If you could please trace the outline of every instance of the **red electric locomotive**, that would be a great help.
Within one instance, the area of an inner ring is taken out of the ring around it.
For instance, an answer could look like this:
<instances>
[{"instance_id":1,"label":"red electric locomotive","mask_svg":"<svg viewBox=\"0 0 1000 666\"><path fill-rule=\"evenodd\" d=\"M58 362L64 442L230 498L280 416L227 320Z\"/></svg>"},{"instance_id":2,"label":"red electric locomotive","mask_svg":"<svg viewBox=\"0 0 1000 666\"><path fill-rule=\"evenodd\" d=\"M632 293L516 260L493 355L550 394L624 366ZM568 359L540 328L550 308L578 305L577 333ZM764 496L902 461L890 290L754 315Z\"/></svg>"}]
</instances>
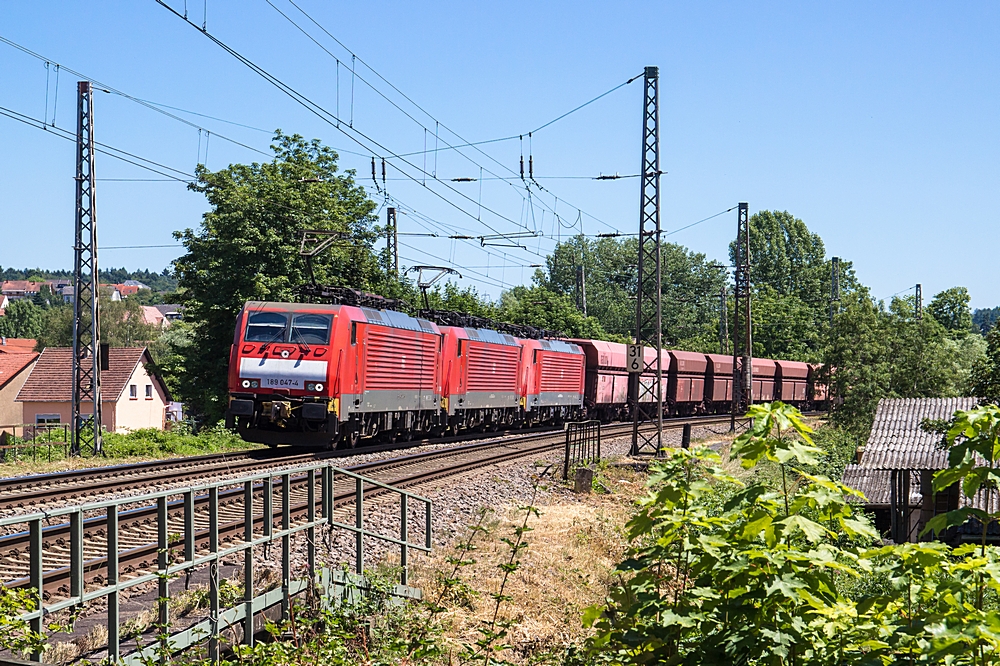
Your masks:
<instances>
[{"instance_id":1,"label":"red electric locomotive","mask_svg":"<svg viewBox=\"0 0 1000 666\"><path fill-rule=\"evenodd\" d=\"M521 340L523 349L520 374L522 378L524 419L529 423L558 422L580 416L583 412L585 368L585 355L577 344L557 339Z\"/></svg>"},{"instance_id":2,"label":"red electric locomotive","mask_svg":"<svg viewBox=\"0 0 1000 666\"><path fill-rule=\"evenodd\" d=\"M486 329L451 327L442 327L444 342L442 359L443 373L442 409L446 428L454 434L460 429L495 430L502 426L511 426L520 419L523 390L519 378L522 350L521 342L513 336Z\"/></svg>"},{"instance_id":3,"label":"red electric locomotive","mask_svg":"<svg viewBox=\"0 0 1000 666\"><path fill-rule=\"evenodd\" d=\"M238 317L230 361L227 423L236 427L245 440L270 444L303 444L329 446L340 440L353 447L362 435L392 441L400 434L428 432L438 423L441 395L440 357L443 337L435 324L397 312L347 306L256 302L248 302Z\"/></svg>"}]
</instances>

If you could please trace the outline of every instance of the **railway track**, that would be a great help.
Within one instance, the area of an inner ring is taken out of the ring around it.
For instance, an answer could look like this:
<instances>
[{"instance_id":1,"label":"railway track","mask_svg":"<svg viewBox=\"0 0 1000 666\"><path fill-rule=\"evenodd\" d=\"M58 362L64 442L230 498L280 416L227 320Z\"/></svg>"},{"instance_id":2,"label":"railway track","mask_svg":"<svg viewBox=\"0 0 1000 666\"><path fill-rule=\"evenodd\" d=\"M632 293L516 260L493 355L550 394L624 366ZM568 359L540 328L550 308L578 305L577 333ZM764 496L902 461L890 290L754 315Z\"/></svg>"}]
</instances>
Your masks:
<instances>
[{"instance_id":1,"label":"railway track","mask_svg":"<svg viewBox=\"0 0 1000 666\"><path fill-rule=\"evenodd\" d=\"M482 442L411 454L344 467L348 471L388 485L408 488L513 459L548 453L563 446L563 431L549 431L507 440ZM102 584L107 572L107 516L97 511L76 528L68 522L50 525L42 529L43 577L45 593L59 597L68 594L73 529L81 529L85 582ZM136 506L118 512L119 570L128 578L155 569L157 561L158 506L154 505ZM291 519L303 520L308 512L308 474L288 475L278 469L269 482L262 480L254 486L254 507L261 507L253 524L262 528L266 519L264 507L271 506L272 526L282 519L282 508L264 498L270 493L272 501L275 493L286 481L291 487ZM209 535L209 498L181 489L167 507L168 532L184 534L185 522L192 521L196 532L195 549L207 548ZM0 538L0 577L6 586L26 585L29 572L30 535L25 531ZM218 499L219 540L224 544L244 537L245 487L241 484L219 490ZM334 486L333 499L335 506L353 504L355 482L345 479ZM702 425L729 422L729 416L671 420L665 427L678 428L687 423ZM601 435L606 438L623 436L632 432L631 424L605 427ZM177 469L177 465L166 469L166 475L173 479L201 468ZM287 468L290 462L286 455L271 464ZM120 477L120 469L113 472L117 483L129 483L128 476ZM367 487L366 497L379 495L378 487ZM147 475L155 474L156 466L143 466ZM259 459L243 463L249 466L263 464ZM317 460L314 454L307 462Z\"/></svg>"},{"instance_id":2,"label":"railway track","mask_svg":"<svg viewBox=\"0 0 1000 666\"><path fill-rule=\"evenodd\" d=\"M421 446L464 442L483 439L482 433L469 433L456 436L415 440L401 444L372 445L357 449L330 451L303 450L296 447L276 449L262 449L160 460L17 477L0 478L0 511L31 509L54 499L80 501L124 489L132 491L148 489L179 480L191 483L207 482L222 476L252 473L274 467L289 467L322 460L415 448ZM490 440L508 435L558 432L551 428L496 432Z\"/></svg>"},{"instance_id":3,"label":"railway track","mask_svg":"<svg viewBox=\"0 0 1000 666\"><path fill-rule=\"evenodd\" d=\"M36 509L51 501L70 501L79 502L120 491L136 494L180 481L193 485L212 481L222 477L253 473L279 467L291 467L317 461L415 448L420 446L478 441L484 438L483 433L465 433L455 436L415 440L401 444L372 445L357 449L329 451L304 450L295 447L278 449L262 449L160 460L0 479L0 516L9 511L22 511ZM507 436L529 437L563 432L555 428L500 431L488 435L492 444ZM676 427L670 424L701 423L707 418L714 423L729 417L692 417L665 421L665 426ZM620 427L612 424L605 429ZM631 428L631 423L620 426Z\"/></svg>"}]
</instances>

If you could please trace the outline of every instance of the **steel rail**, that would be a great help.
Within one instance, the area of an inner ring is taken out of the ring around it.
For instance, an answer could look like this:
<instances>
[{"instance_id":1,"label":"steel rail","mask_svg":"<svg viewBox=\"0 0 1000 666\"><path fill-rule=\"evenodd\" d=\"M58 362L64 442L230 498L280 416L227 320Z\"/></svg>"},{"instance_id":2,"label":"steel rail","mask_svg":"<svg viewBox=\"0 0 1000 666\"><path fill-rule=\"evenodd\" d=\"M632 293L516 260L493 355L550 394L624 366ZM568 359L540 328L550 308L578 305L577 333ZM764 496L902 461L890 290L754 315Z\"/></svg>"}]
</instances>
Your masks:
<instances>
[{"instance_id":1,"label":"steel rail","mask_svg":"<svg viewBox=\"0 0 1000 666\"><path fill-rule=\"evenodd\" d=\"M406 455L386 460L373 461L344 468L349 472L366 475L377 481L398 487L410 487L514 459L551 451L563 446L562 431L535 434L505 442L483 442ZM120 552L119 559L123 571L137 572L156 566L158 552L155 537L157 507L153 505L129 509L118 514L119 540L131 542L145 538L148 542ZM61 554L70 539L71 524L63 523L43 528L42 537L47 561L56 560L57 567L44 573L44 591L60 595L68 593L70 566L58 564L69 560L69 553ZM28 550L29 533L19 533L0 538L0 561L6 569L26 569L27 564L21 564ZM96 554L106 551L106 516L96 516L84 521L83 530L88 543L86 550ZM219 510L242 516L244 493L241 486L218 493ZM107 569L107 556L100 555L84 561L84 577L88 582L104 580L101 573ZM228 540L242 537L245 522L240 518L219 525L219 536ZM729 416L670 420L670 428L681 427L686 423L706 424L728 422ZM168 503L168 520L184 520L183 514L187 509L182 499ZM607 430L604 436L623 436L631 432L632 425L625 424ZM308 501L293 506L293 517L300 518L308 513ZM335 494L335 504L340 505L348 502L355 496L353 491ZM208 496L194 497L193 510L207 510ZM27 577L21 576L4 582L7 587L27 585ZM308 474L292 478L296 490L306 487ZM208 543L208 529L197 532L196 544ZM460 458L450 465L420 466L449 458ZM265 494L264 482L255 488L258 495ZM272 481L272 494L281 477L276 475ZM254 524L262 524L265 518L258 515ZM378 495L377 488L367 494ZM280 518L280 512L276 511L273 518ZM135 529L138 534L124 534ZM403 471L415 467L413 472Z\"/></svg>"}]
</instances>

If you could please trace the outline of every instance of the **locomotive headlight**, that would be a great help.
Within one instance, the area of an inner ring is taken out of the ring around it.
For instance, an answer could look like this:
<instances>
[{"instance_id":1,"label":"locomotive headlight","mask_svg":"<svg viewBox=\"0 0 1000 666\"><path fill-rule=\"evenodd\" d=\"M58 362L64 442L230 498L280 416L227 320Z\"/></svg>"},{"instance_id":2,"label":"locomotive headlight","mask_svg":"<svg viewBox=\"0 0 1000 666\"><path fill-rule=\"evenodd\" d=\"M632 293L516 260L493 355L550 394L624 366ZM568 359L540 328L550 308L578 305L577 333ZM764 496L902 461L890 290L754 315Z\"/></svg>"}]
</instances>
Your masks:
<instances>
[{"instance_id":1,"label":"locomotive headlight","mask_svg":"<svg viewBox=\"0 0 1000 666\"><path fill-rule=\"evenodd\" d=\"M322 383L316 383L315 386L315 390L318 391L322 391L324 387Z\"/></svg>"},{"instance_id":2,"label":"locomotive headlight","mask_svg":"<svg viewBox=\"0 0 1000 666\"><path fill-rule=\"evenodd\" d=\"M241 383L242 387L245 388L250 388L251 384L250 380L244 379Z\"/></svg>"},{"instance_id":3,"label":"locomotive headlight","mask_svg":"<svg viewBox=\"0 0 1000 666\"><path fill-rule=\"evenodd\" d=\"M315 390L315 384L311 383L307 383L305 387L307 391L311 391Z\"/></svg>"},{"instance_id":4,"label":"locomotive headlight","mask_svg":"<svg viewBox=\"0 0 1000 666\"><path fill-rule=\"evenodd\" d=\"M259 385L258 381L256 380L254 380L250 382L250 387L253 388L257 388Z\"/></svg>"}]
</instances>

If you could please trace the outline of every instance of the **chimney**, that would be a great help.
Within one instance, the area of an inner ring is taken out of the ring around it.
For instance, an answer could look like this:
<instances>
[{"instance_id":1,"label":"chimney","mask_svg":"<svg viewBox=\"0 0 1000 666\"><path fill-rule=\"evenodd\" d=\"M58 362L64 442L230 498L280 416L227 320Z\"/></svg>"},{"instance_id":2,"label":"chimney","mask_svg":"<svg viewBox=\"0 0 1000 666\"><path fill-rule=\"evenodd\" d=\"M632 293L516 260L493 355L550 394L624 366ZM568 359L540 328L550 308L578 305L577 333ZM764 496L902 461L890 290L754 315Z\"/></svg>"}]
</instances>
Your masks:
<instances>
[{"instance_id":1,"label":"chimney","mask_svg":"<svg viewBox=\"0 0 1000 666\"><path fill-rule=\"evenodd\" d=\"M6 346L6 336L2 336L4 337L0 337L0 346Z\"/></svg>"}]
</instances>

